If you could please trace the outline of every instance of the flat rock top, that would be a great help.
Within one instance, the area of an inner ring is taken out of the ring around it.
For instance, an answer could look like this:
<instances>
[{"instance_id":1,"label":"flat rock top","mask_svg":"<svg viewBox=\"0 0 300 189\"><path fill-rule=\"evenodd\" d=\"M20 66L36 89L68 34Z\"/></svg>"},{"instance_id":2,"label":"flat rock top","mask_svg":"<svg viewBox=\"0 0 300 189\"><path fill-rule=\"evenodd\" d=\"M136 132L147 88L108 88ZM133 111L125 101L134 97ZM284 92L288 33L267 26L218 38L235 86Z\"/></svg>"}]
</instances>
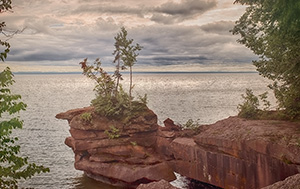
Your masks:
<instances>
[{"instance_id":1,"label":"flat rock top","mask_svg":"<svg viewBox=\"0 0 300 189\"><path fill-rule=\"evenodd\" d=\"M234 116L236 117L230 117L226 119L219 121L214 124L204 126L204 131L199 134L196 138L201 137L207 138L209 137L230 140L255 140L260 139L269 140L288 145L289 144L300 144L300 122L293 122L273 120L250 120L241 118Z\"/></svg>"},{"instance_id":2,"label":"flat rock top","mask_svg":"<svg viewBox=\"0 0 300 189\"><path fill-rule=\"evenodd\" d=\"M80 108L69 110L65 112L60 113L55 116L58 119L64 119L69 121L74 117L84 112L90 112L94 110L94 108L92 107L83 107L85 108Z\"/></svg>"},{"instance_id":3,"label":"flat rock top","mask_svg":"<svg viewBox=\"0 0 300 189\"><path fill-rule=\"evenodd\" d=\"M277 182L269 186L262 188L263 189L300 189L300 174L296 174L296 175L289 177L282 181Z\"/></svg>"},{"instance_id":4,"label":"flat rock top","mask_svg":"<svg viewBox=\"0 0 300 189\"><path fill-rule=\"evenodd\" d=\"M157 115L153 111L149 109L145 110L135 117L131 118L128 122L124 123L122 120L112 119L103 116L99 116L95 111L94 107L90 106L90 107L79 108L70 110L60 113L55 116L57 119L61 119L68 120L70 127L74 129L85 130L106 130L113 126L113 127L126 130L128 132L134 133L136 132L155 131L158 129L157 120ZM84 113L89 113L91 117L88 121L85 120L80 116Z\"/></svg>"},{"instance_id":5,"label":"flat rock top","mask_svg":"<svg viewBox=\"0 0 300 189\"><path fill-rule=\"evenodd\" d=\"M194 146L197 144L193 141L195 140L191 138L177 138L173 140L173 142L186 145L187 146Z\"/></svg>"}]
</instances>

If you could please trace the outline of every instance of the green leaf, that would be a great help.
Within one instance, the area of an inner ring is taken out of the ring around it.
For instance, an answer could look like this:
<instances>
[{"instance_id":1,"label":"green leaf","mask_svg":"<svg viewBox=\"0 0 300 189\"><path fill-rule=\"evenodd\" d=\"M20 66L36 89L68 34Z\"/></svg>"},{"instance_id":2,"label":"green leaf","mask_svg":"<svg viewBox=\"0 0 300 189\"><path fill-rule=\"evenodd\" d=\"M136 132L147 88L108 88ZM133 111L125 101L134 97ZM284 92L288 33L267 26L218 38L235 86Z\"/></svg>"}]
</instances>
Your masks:
<instances>
[{"instance_id":1,"label":"green leaf","mask_svg":"<svg viewBox=\"0 0 300 189\"><path fill-rule=\"evenodd\" d=\"M270 87L273 91L278 102L278 108L284 110L284 113L292 119L300 118L300 65L300 0L279 0L275 1L267 0L262 1L242 0L237 0L234 2L248 5L245 12L236 23L235 27L230 31L234 34L238 34L242 37L237 41L253 51L259 58L252 63L257 67L257 71L263 76L273 81ZM266 107L269 105L265 103Z\"/></svg>"},{"instance_id":2,"label":"green leaf","mask_svg":"<svg viewBox=\"0 0 300 189\"><path fill-rule=\"evenodd\" d=\"M17 188L18 181L22 178L27 179L38 173L43 172L49 172L49 169L42 166L37 166L28 162L28 157L23 157L18 155L20 151L20 146L15 144L17 140L18 142L18 137L11 137L12 131L14 129L21 129L24 122L16 116L14 118L14 114L26 109L26 104L20 101L21 96L12 94L8 87L14 83L13 75L9 68L5 68L0 74L0 119L1 117L0 126L0 188ZM8 118L6 121L2 119L2 113L7 113L11 115L12 118Z\"/></svg>"}]
</instances>

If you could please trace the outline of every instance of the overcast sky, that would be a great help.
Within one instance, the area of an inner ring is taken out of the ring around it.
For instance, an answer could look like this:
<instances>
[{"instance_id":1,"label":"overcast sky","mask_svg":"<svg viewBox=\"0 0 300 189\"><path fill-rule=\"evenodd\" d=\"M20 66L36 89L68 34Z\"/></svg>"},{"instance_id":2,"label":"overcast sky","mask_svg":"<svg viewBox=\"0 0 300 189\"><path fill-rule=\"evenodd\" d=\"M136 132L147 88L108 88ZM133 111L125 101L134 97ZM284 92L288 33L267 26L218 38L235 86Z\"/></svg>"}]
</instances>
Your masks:
<instances>
[{"instance_id":1,"label":"overcast sky","mask_svg":"<svg viewBox=\"0 0 300 189\"><path fill-rule=\"evenodd\" d=\"M114 45L114 38L123 25L128 30L129 38L133 38L135 42L144 47L140 53L136 67L137 70L148 71L168 70L173 71L217 71L254 70L251 62L255 57L251 51L236 42L239 36L234 36L228 31L234 27L234 22L243 14L245 7L237 4L233 4L234 0L122 0L13 0L13 12L6 12L1 14L1 20L7 23L6 29L11 31L24 29L24 31L10 39L11 51L6 62L16 71L80 71L78 63L87 57L90 62L99 57L105 67L112 66Z\"/></svg>"}]
</instances>

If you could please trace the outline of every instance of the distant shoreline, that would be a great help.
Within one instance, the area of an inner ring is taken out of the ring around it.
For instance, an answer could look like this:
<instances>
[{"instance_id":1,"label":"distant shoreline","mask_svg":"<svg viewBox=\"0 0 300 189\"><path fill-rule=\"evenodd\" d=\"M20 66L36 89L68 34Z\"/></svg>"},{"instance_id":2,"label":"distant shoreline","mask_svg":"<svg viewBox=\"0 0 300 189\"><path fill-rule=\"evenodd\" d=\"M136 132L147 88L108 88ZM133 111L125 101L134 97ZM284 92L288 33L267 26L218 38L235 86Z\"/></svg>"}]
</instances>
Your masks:
<instances>
[{"instance_id":1,"label":"distant shoreline","mask_svg":"<svg viewBox=\"0 0 300 189\"><path fill-rule=\"evenodd\" d=\"M179 72L181 71L168 71L156 72L150 71L148 72L132 72L135 74L238 74L255 73L259 73L255 71L196 71L192 72L186 71ZM82 74L82 72L15 72L12 74L19 75L63 75L78 74ZM122 72L122 74L129 74L129 72ZM111 74L114 72L107 72Z\"/></svg>"}]
</instances>

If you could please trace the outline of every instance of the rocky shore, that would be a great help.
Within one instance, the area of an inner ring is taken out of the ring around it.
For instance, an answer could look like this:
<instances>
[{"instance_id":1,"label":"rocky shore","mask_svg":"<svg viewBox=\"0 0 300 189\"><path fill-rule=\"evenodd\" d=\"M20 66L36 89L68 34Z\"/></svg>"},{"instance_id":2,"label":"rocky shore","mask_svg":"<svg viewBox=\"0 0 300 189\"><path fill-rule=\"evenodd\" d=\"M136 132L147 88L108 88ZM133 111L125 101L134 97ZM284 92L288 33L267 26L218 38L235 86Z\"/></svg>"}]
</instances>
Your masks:
<instances>
[{"instance_id":1,"label":"rocky shore","mask_svg":"<svg viewBox=\"0 0 300 189\"><path fill-rule=\"evenodd\" d=\"M214 124L201 126L198 130L182 130L169 119L165 121L165 127L157 126L157 117L150 109L144 114L130 121L130 125L125 125L121 122L111 120L96 115L91 107L72 110L58 114L55 118L68 120L71 136L64 141L75 152L75 168L84 171L87 176L105 183L132 188L143 187L147 184L167 183L175 179L174 172L196 180L224 188L261 188L283 180L290 176L300 173L300 123L267 120L263 121L242 119L237 117L230 117ZM82 114L90 114L90 119L84 120Z\"/></svg>"},{"instance_id":2,"label":"rocky shore","mask_svg":"<svg viewBox=\"0 0 300 189\"><path fill-rule=\"evenodd\" d=\"M158 152L165 155L167 161L174 171L182 175L223 188L261 188L282 180L290 176L300 172L300 124L296 123L280 121L270 121L248 120L236 117L229 117L228 119L222 120L214 124L203 126L200 133L192 137L179 136L183 133L174 131L172 139L165 136L171 136L171 132L163 131L167 134L160 134L157 142Z\"/></svg>"}]
</instances>

